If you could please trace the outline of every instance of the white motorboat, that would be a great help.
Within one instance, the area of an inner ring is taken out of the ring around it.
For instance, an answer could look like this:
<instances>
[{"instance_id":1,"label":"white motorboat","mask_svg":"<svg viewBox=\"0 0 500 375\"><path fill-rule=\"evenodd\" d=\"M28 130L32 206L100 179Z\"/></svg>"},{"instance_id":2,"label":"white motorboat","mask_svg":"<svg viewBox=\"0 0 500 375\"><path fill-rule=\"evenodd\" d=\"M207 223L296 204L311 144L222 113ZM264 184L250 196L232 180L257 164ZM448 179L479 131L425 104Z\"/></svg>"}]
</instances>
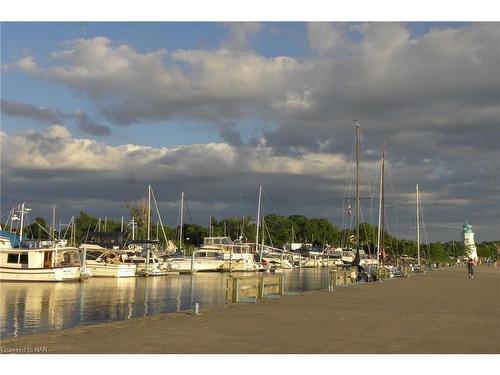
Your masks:
<instances>
[{"instance_id":1,"label":"white motorboat","mask_svg":"<svg viewBox=\"0 0 500 375\"><path fill-rule=\"evenodd\" d=\"M165 258L165 262L172 272L188 272L193 271L200 272L221 271L225 262L223 252L216 250L207 249L203 250L199 249L194 251L194 257L183 257Z\"/></svg>"},{"instance_id":2,"label":"white motorboat","mask_svg":"<svg viewBox=\"0 0 500 375\"><path fill-rule=\"evenodd\" d=\"M294 263L293 256L290 254L282 252L267 252L262 256L263 264L268 265L268 269L280 268L283 269L294 269ZM304 260L301 261L304 262Z\"/></svg>"},{"instance_id":3,"label":"white motorboat","mask_svg":"<svg viewBox=\"0 0 500 375\"><path fill-rule=\"evenodd\" d=\"M323 254L323 258L322 259L323 265L329 267L341 266L345 263L342 259L342 250L340 249L326 249Z\"/></svg>"},{"instance_id":4,"label":"white motorboat","mask_svg":"<svg viewBox=\"0 0 500 375\"><path fill-rule=\"evenodd\" d=\"M222 268L223 271L243 271L247 272L252 271L259 271L261 268L254 258L254 254L250 251L251 245L247 243L239 242L234 242L228 237L205 237L204 242L198 251L202 253L205 251L214 251L220 253L224 262Z\"/></svg>"},{"instance_id":5,"label":"white motorboat","mask_svg":"<svg viewBox=\"0 0 500 375\"><path fill-rule=\"evenodd\" d=\"M302 261L301 267L306 268L318 268L323 266L323 262L321 258L317 257L309 257Z\"/></svg>"},{"instance_id":6,"label":"white motorboat","mask_svg":"<svg viewBox=\"0 0 500 375\"><path fill-rule=\"evenodd\" d=\"M130 258L130 259L127 263L133 264L137 267L136 272L137 274L142 276L146 275L151 276L162 276L167 274L168 268L162 267L162 263L158 259L154 257L149 258L140 256L135 256ZM148 267L146 269L146 262L149 261Z\"/></svg>"},{"instance_id":7,"label":"white motorboat","mask_svg":"<svg viewBox=\"0 0 500 375\"><path fill-rule=\"evenodd\" d=\"M86 248L85 253L86 251L85 267L91 272L94 277L132 277L136 276L137 267L134 263L127 262L128 257L126 252L118 250L111 250L105 249L97 245L84 245L80 245L80 249Z\"/></svg>"}]
</instances>

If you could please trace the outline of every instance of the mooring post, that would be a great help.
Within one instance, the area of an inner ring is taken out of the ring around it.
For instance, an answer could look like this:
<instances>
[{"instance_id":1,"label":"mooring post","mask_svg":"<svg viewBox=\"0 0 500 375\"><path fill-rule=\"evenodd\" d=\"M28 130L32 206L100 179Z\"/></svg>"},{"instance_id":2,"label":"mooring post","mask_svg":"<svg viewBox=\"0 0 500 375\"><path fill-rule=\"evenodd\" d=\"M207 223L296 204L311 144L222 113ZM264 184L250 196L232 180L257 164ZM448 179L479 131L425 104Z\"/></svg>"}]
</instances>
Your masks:
<instances>
[{"instance_id":1,"label":"mooring post","mask_svg":"<svg viewBox=\"0 0 500 375\"><path fill-rule=\"evenodd\" d=\"M264 297L264 276L260 276L259 280L258 293L258 298L263 299Z\"/></svg>"},{"instance_id":2,"label":"mooring post","mask_svg":"<svg viewBox=\"0 0 500 375\"><path fill-rule=\"evenodd\" d=\"M329 274L330 274L330 276L329 291L333 292L336 286L337 278L337 271L335 270L331 270Z\"/></svg>"},{"instance_id":3,"label":"mooring post","mask_svg":"<svg viewBox=\"0 0 500 375\"><path fill-rule=\"evenodd\" d=\"M344 285L346 288L347 284L347 270L344 269L343 274L343 279Z\"/></svg>"},{"instance_id":4,"label":"mooring post","mask_svg":"<svg viewBox=\"0 0 500 375\"><path fill-rule=\"evenodd\" d=\"M191 273L195 272L194 271L194 267L195 255L195 250L193 249L191 256Z\"/></svg>"},{"instance_id":5,"label":"mooring post","mask_svg":"<svg viewBox=\"0 0 500 375\"><path fill-rule=\"evenodd\" d=\"M191 312L195 315L199 315L199 304L200 303L196 302L193 307L193 312Z\"/></svg>"},{"instance_id":6,"label":"mooring post","mask_svg":"<svg viewBox=\"0 0 500 375\"><path fill-rule=\"evenodd\" d=\"M232 294L232 277L233 276L229 275L226 280L226 300L228 300L231 298Z\"/></svg>"},{"instance_id":7,"label":"mooring post","mask_svg":"<svg viewBox=\"0 0 500 375\"><path fill-rule=\"evenodd\" d=\"M233 285L232 298L232 302L235 303L239 302L239 285L240 283L238 278L234 276L233 281Z\"/></svg>"},{"instance_id":8,"label":"mooring post","mask_svg":"<svg viewBox=\"0 0 500 375\"><path fill-rule=\"evenodd\" d=\"M351 284L355 284L357 280L357 273L356 269L352 269L350 273L351 283Z\"/></svg>"},{"instance_id":9,"label":"mooring post","mask_svg":"<svg viewBox=\"0 0 500 375\"><path fill-rule=\"evenodd\" d=\"M279 277L279 295L283 295L284 293L284 278L282 274L280 274Z\"/></svg>"}]
</instances>

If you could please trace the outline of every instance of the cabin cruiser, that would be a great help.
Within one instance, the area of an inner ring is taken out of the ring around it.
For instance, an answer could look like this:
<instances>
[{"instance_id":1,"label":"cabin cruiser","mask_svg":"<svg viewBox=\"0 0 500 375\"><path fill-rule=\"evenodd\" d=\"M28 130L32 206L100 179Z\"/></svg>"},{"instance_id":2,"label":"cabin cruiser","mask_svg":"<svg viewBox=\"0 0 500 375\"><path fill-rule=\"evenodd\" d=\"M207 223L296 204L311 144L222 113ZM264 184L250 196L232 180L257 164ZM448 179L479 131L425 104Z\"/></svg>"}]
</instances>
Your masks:
<instances>
[{"instance_id":1,"label":"cabin cruiser","mask_svg":"<svg viewBox=\"0 0 500 375\"><path fill-rule=\"evenodd\" d=\"M111 249L106 249L98 245L92 244L82 244L79 248L83 250L85 261L85 267L91 272L94 277L111 277L115 278L128 277L133 277L136 275L137 267L135 264L128 262L128 256L126 252L118 249L113 250Z\"/></svg>"},{"instance_id":2,"label":"cabin cruiser","mask_svg":"<svg viewBox=\"0 0 500 375\"><path fill-rule=\"evenodd\" d=\"M259 271L261 268L259 264L254 260L254 255L251 251L251 244L235 241L234 242L228 237L205 237L203 245L200 247L199 252L210 251L217 251L221 254L224 261L222 269L224 271Z\"/></svg>"},{"instance_id":3,"label":"cabin cruiser","mask_svg":"<svg viewBox=\"0 0 500 375\"><path fill-rule=\"evenodd\" d=\"M222 251L218 250L205 249L203 250L199 249L194 251L194 256L164 258L165 263L166 263L171 271L176 272L187 272L194 271L199 272L222 271L224 264L224 255Z\"/></svg>"},{"instance_id":4,"label":"cabin cruiser","mask_svg":"<svg viewBox=\"0 0 500 375\"><path fill-rule=\"evenodd\" d=\"M34 248L28 249L19 247L13 248L10 238L2 235L0 238L0 281L74 281L80 279L81 267L78 249L73 247L64 247Z\"/></svg>"},{"instance_id":5,"label":"cabin cruiser","mask_svg":"<svg viewBox=\"0 0 500 375\"><path fill-rule=\"evenodd\" d=\"M304 268L318 268L323 266L324 264L322 258L317 256L312 256L307 258L302 262L301 267Z\"/></svg>"},{"instance_id":6,"label":"cabin cruiser","mask_svg":"<svg viewBox=\"0 0 500 375\"><path fill-rule=\"evenodd\" d=\"M323 253L322 257L323 265L329 267L341 266L344 265L344 261L342 259L342 250L340 249L331 249L327 248Z\"/></svg>"},{"instance_id":7,"label":"cabin cruiser","mask_svg":"<svg viewBox=\"0 0 500 375\"><path fill-rule=\"evenodd\" d=\"M293 255L285 252L269 251L262 254L262 262L264 266L267 266L267 269L272 270L280 268L281 269L294 269L294 260Z\"/></svg>"},{"instance_id":8,"label":"cabin cruiser","mask_svg":"<svg viewBox=\"0 0 500 375\"><path fill-rule=\"evenodd\" d=\"M137 270L137 274L143 276L147 275L152 276L159 276L166 275L169 269L168 265L164 263L162 259L158 257L159 247L159 242L156 240L134 240L129 243L124 250L127 254L126 263L136 264Z\"/></svg>"}]
</instances>

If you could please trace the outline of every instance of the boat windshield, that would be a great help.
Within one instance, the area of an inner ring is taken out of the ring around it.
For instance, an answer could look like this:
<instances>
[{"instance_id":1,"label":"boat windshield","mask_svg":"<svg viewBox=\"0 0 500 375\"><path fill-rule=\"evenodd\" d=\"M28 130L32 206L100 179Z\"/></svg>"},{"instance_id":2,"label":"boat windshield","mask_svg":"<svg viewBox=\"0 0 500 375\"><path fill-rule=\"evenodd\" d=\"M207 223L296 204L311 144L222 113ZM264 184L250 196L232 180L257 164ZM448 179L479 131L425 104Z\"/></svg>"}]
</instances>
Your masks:
<instances>
[{"instance_id":1,"label":"boat windshield","mask_svg":"<svg viewBox=\"0 0 500 375\"><path fill-rule=\"evenodd\" d=\"M200 258L219 258L220 256L221 255L217 252L205 251L198 251L195 253L195 257Z\"/></svg>"}]
</instances>

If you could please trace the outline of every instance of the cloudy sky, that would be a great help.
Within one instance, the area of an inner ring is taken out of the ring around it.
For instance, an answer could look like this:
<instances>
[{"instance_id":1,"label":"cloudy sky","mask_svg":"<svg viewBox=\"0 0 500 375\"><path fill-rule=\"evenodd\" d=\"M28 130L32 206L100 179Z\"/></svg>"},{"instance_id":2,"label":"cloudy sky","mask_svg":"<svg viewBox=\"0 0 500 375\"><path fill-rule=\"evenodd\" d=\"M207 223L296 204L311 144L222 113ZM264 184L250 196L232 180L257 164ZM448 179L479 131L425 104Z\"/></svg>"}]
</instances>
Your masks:
<instances>
[{"instance_id":1,"label":"cloudy sky","mask_svg":"<svg viewBox=\"0 0 500 375\"><path fill-rule=\"evenodd\" d=\"M185 191L194 222L206 224L209 215L255 215L259 185L264 185L264 213L297 214L327 218L342 227L344 197L353 194L354 117L359 116L361 131L361 194L374 200L363 200L363 219L376 224L380 154L384 143L387 157L386 192L386 214L391 234L414 237L415 183L420 186L426 233L429 241L459 239L462 224L466 218L472 223L478 241L499 239L500 83L500 23L30 23L2 23L1 28L1 214L25 200L36 215L50 216L51 205L56 203L62 221L82 209L94 215L118 218L126 213L124 202L144 197L148 182L153 185L165 222L176 224L179 194Z\"/></svg>"}]
</instances>

